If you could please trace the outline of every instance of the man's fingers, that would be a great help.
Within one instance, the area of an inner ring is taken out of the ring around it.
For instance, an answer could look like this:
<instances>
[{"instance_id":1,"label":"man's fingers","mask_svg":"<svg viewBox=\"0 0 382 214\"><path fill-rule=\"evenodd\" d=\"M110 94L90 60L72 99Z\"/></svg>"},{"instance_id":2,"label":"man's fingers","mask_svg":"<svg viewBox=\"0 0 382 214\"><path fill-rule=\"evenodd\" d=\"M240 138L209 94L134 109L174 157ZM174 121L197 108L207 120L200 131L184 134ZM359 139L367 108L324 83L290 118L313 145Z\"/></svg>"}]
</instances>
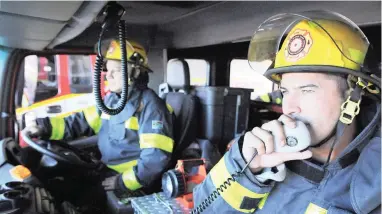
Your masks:
<instances>
[{"instance_id":1,"label":"man's fingers","mask_svg":"<svg viewBox=\"0 0 382 214\"><path fill-rule=\"evenodd\" d=\"M115 178L117 177L108 177L110 178L106 178L102 183L102 185L106 191L113 190L115 189Z\"/></svg>"},{"instance_id":2,"label":"man's fingers","mask_svg":"<svg viewBox=\"0 0 382 214\"><path fill-rule=\"evenodd\" d=\"M114 187L110 186L106 186L103 188L107 191L116 189Z\"/></svg>"},{"instance_id":3,"label":"man's fingers","mask_svg":"<svg viewBox=\"0 0 382 214\"><path fill-rule=\"evenodd\" d=\"M286 138L283 127L280 121L276 120L273 120L273 121L263 124L262 129L267 130L274 133L279 133L278 136L279 136L278 139L273 139L277 142L275 143L280 143L281 147L282 146L286 145Z\"/></svg>"},{"instance_id":4,"label":"man's fingers","mask_svg":"<svg viewBox=\"0 0 382 214\"><path fill-rule=\"evenodd\" d=\"M40 133L41 132L39 128L34 126L30 126L32 127L25 127L23 131L25 132L23 133L30 133L28 134L32 137L38 137Z\"/></svg>"},{"instance_id":5,"label":"man's fingers","mask_svg":"<svg viewBox=\"0 0 382 214\"><path fill-rule=\"evenodd\" d=\"M284 162L292 160L301 160L308 159L312 157L312 152L308 150L307 151L301 152L285 153L279 153L283 161Z\"/></svg>"},{"instance_id":6,"label":"man's fingers","mask_svg":"<svg viewBox=\"0 0 382 214\"><path fill-rule=\"evenodd\" d=\"M296 124L295 120L288 116L283 114L283 115L280 116L278 120L290 128L296 128L297 124Z\"/></svg>"},{"instance_id":7,"label":"man's fingers","mask_svg":"<svg viewBox=\"0 0 382 214\"><path fill-rule=\"evenodd\" d=\"M102 184L102 185L107 186L107 185L111 185L115 182L111 179L107 179L103 181Z\"/></svg>"},{"instance_id":8,"label":"man's fingers","mask_svg":"<svg viewBox=\"0 0 382 214\"><path fill-rule=\"evenodd\" d=\"M257 150L259 156L260 155L265 154L265 147L263 142L251 132L247 132L244 137L243 151L243 155L247 157L252 156L255 151ZM247 155L249 156L246 156Z\"/></svg>"},{"instance_id":9,"label":"man's fingers","mask_svg":"<svg viewBox=\"0 0 382 214\"><path fill-rule=\"evenodd\" d=\"M257 137L263 142L265 146L265 150L266 154L269 154L273 152L274 150L274 142L273 135L268 131L261 128L255 127L252 132L252 133Z\"/></svg>"}]
</instances>

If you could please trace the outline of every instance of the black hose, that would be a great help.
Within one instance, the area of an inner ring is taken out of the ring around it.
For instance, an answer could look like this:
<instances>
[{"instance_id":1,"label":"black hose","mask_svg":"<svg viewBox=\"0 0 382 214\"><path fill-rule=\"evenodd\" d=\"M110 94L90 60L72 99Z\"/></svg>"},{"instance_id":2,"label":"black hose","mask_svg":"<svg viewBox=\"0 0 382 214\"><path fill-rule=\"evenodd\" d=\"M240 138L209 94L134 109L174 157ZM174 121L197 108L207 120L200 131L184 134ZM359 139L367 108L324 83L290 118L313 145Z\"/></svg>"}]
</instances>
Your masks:
<instances>
[{"instance_id":1,"label":"black hose","mask_svg":"<svg viewBox=\"0 0 382 214\"><path fill-rule=\"evenodd\" d=\"M103 112L109 115L115 115L120 113L124 108L127 102L128 94L128 80L127 61L125 28L125 22L121 19L118 24L118 33L121 51L122 54L121 59L122 71L121 69L123 83L121 97L119 100L115 109L109 109L103 102L101 94L101 75L103 63L103 57L100 48L103 33L105 29L103 28L100 34L98 45L98 52L94 68L93 91L95 98L97 107Z\"/></svg>"}]
</instances>

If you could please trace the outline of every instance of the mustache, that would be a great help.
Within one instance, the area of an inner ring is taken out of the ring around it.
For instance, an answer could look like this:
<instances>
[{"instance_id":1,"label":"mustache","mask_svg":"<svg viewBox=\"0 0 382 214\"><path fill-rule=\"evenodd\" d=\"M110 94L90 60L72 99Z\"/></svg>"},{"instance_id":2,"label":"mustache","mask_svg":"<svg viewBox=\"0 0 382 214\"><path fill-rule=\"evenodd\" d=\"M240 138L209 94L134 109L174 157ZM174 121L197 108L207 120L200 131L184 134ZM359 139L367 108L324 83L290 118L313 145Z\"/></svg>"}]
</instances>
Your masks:
<instances>
[{"instance_id":1,"label":"mustache","mask_svg":"<svg viewBox=\"0 0 382 214\"><path fill-rule=\"evenodd\" d=\"M292 119L300 121L306 124L306 125L310 125L310 124L309 120L301 116L296 114L291 114L293 115L289 115Z\"/></svg>"}]
</instances>

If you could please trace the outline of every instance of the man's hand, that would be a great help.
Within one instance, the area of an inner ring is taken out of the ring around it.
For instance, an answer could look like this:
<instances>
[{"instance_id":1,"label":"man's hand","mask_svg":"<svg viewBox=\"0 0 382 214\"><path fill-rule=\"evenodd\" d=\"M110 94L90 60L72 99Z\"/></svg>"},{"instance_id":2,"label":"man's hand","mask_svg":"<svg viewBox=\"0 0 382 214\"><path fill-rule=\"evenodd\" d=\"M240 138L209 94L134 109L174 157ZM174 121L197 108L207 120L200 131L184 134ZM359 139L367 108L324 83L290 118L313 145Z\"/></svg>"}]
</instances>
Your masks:
<instances>
[{"instance_id":1,"label":"man's hand","mask_svg":"<svg viewBox=\"0 0 382 214\"><path fill-rule=\"evenodd\" d=\"M26 126L23 130L23 132L29 132L31 136L36 137L41 135L43 131L42 127L38 126L36 122L36 115L35 117L34 112L27 112L25 116L25 126Z\"/></svg>"},{"instance_id":2,"label":"man's hand","mask_svg":"<svg viewBox=\"0 0 382 214\"><path fill-rule=\"evenodd\" d=\"M116 176L109 177L105 179L102 183L103 187L104 187L105 191L109 191L116 190L117 188L117 183L118 175L114 175Z\"/></svg>"},{"instance_id":3,"label":"man's hand","mask_svg":"<svg viewBox=\"0 0 382 214\"><path fill-rule=\"evenodd\" d=\"M274 133L281 137L279 139L275 139L276 143L280 143L281 147L286 145L286 139L284 131L282 124L283 124L291 128L295 128L296 124L294 120L286 115L282 115L278 120L274 120L267 123L263 124L261 128L255 127L252 131L245 133L243 145L242 153L246 162L248 163L252 157L256 150L257 151L257 155L249 165L249 167L254 174L260 171L264 168L277 166L287 161L294 160L299 160L311 158L312 154L310 151L287 153L278 153L274 152L274 141L272 133Z\"/></svg>"}]
</instances>

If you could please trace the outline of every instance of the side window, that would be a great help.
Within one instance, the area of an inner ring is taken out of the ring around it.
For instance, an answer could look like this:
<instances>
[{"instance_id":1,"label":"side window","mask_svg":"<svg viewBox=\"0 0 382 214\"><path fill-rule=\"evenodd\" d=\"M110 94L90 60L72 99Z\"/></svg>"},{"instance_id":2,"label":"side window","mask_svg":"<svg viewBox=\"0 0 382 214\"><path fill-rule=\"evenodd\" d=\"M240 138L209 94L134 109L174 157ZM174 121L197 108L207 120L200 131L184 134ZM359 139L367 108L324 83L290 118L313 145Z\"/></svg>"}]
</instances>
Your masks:
<instances>
[{"instance_id":1,"label":"side window","mask_svg":"<svg viewBox=\"0 0 382 214\"><path fill-rule=\"evenodd\" d=\"M91 93L92 91L92 80L91 63L90 56L78 55L70 55L68 56L69 68L69 77L70 91L73 93Z\"/></svg>"},{"instance_id":2,"label":"side window","mask_svg":"<svg viewBox=\"0 0 382 214\"><path fill-rule=\"evenodd\" d=\"M254 100L259 96L268 93L272 92L273 83L261 74L256 72L252 70L248 63L247 59L233 59L230 64L230 87L237 88L242 88L255 89L251 94L251 99Z\"/></svg>"},{"instance_id":3,"label":"side window","mask_svg":"<svg viewBox=\"0 0 382 214\"><path fill-rule=\"evenodd\" d=\"M58 93L57 79L57 75L54 56L44 57L43 56L29 55L24 60L24 84L22 106L25 107L37 102L48 99L57 95Z\"/></svg>"},{"instance_id":4,"label":"side window","mask_svg":"<svg viewBox=\"0 0 382 214\"><path fill-rule=\"evenodd\" d=\"M95 104L94 98L92 94L92 58L95 55L56 55L46 56L28 55L24 60L19 81L17 87L20 93L16 93L16 113L18 117L28 112L35 112L37 117L54 116L65 116Z\"/></svg>"},{"instance_id":5,"label":"side window","mask_svg":"<svg viewBox=\"0 0 382 214\"><path fill-rule=\"evenodd\" d=\"M207 86L209 85L210 67L209 62L205 60L201 59L186 59L184 60L188 63L190 72L190 84L193 86Z\"/></svg>"}]
</instances>

